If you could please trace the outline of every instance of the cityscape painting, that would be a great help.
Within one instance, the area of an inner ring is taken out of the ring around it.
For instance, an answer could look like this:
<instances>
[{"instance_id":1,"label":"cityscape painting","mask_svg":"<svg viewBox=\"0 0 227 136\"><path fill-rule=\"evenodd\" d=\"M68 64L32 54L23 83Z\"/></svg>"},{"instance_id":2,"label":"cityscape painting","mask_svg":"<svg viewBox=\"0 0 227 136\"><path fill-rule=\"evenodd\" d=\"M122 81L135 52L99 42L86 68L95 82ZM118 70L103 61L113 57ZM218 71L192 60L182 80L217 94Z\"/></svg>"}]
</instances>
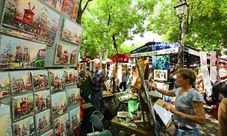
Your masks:
<instances>
[{"instance_id":1,"label":"cityscape painting","mask_svg":"<svg viewBox=\"0 0 227 136\"><path fill-rule=\"evenodd\" d=\"M54 131L52 130L54 129L50 130L40 136L54 136Z\"/></svg>"},{"instance_id":2,"label":"cityscape painting","mask_svg":"<svg viewBox=\"0 0 227 136\"><path fill-rule=\"evenodd\" d=\"M68 113L61 116L54 120L55 134L57 136L66 136L70 135L70 125L69 114Z\"/></svg>"},{"instance_id":3,"label":"cityscape painting","mask_svg":"<svg viewBox=\"0 0 227 136\"><path fill-rule=\"evenodd\" d=\"M63 29L62 33L62 37L60 37L64 40L78 45L81 44L82 39L83 29L80 25L73 22L65 18L64 21Z\"/></svg>"},{"instance_id":4,"label":"cityscape painting","mask_svg":"<svg viewBox=\"0 0 227 136\"><path fill-rule=\"evenodd\" d=\"M30 117L29 117L20 121L17 122L13 124L13 136L35 136L34 120L33 116L32 116Z\"/></svg>"},{"instance_id":5,"label":"cityscape painting","mask_svg":"<svg viewBox=\"0 0 227 136\"><path fill-rule=\"evenodd\" d=\"M1 32L18 37L45 44L52 46L54 42L55 37L57 30L59 20L60 16L56 13L36 0L6 0L5 3L5 7L3 13L3 19L2 25Z\"/></svg>"},{"instance_id":6,"label":"cityscape painting","mask_svg":"<svg viewBox=\"0 0 227 136\"><path fill-rule=\"evenodd\" d=\"M58 70L49 70L49 79L51 87L51 91L52 93L55 92L61 91L65 89L65 78L66 76L64 70L60 70L60 69Z\"/></svg>"},{"instance_id":7,"label":"cityscape painting","mask_svg":"<svg viewBox=\"0 0 227 136\"><path fill-rule=\"evenodd\" d=\"M64 70L65 82L66 86L73 85L77 83L78 71L74 69L66 69Z\"/></svg>"},{"instance_id":8,"label":"cityscape painting","mask_svg":"<svg viewBox=\"0 0 227 136\"><path fill-rule=\"evenodd\" d=\"M38 112L42 111L48 108L50 108L50 94L49 90L44 90L46 91L35 92L34 97L35 107L35 111Z\"/></svg>"},{"instance_id":9,"label":"cityscape painting","mask_svg":"<svg viewBox=\"0 0 227 136\"><path fill-rule=\"evenodd\" d=\"M0 77L0 98L10 96L10 88L9 73L7 72L1 72L0 75L1 79Z\"/></svg>"},{"instance_id":10,"label":"cityscape painting","mask_svg":"<svg viewBox=\"0 0 227 136\"><path fill-rule=\"evenodd\" d=\"M0 126L1 124L0 131L0 136L12 136L11 120L10 107L9 105L5 105L1 104L0 109L0 118L1 116L0 121Z\"/></svg>"},{"instance_id":11,"label":"cityscape painting","mask_svg":"<svg viewBox=\"0 0 227 136\"><path fill-rule=\"evenodd\" d=\"M0 47L1 45L0 54L0 68L7 69L22 69L31 68L44 67L45 58L46 52L46 45L38 43L32 42L25 40L20 39L1 35L1 40Z\"/></svg>"},{"instance_id":12,"label":"cityscape painting","mask_svg":"<svg viewBox=\"0 0 227 136\"><path fill-rule=\"evenodd\" d=\"M72 46L60 44L58 44L56 50L54 64L57 65L63 65L68 64L75 65L76 61L77 52L77 48L76 46Z\"/></svg>"},{"instance_id":13,"label":"cityscape painting","mask_svg":"<svg viewBox=\"0 0 227 136\"><path fill-rule=\"evenodd\" d=\"M67 112L67 102L66 93L64 92L60 92L58 93L52 94L51 97L51 105L53 110L52 113L53 111L52 115L55 117L61 115L66 112Z\"/></svg>"},{"instance_id":14,"label":"cityscape painting","mask_svg":"<svg viewBox=\"0 0 227 136\"><path fill-rule=\"evenodd\" d=\"M67 98L69 106L71 104L75 104L79 102L80 102L80 89L78 88L73 88L75 89L71 89L67 90Z\"/></svg>"},{"instance_id":15,"label":"cityscape painting","mask_svg":"<svg viewBox=\"0 0 227 136\"><path fill-rule=\"evenodd\" d=\"M36 115L35 116L36 126L36 130L38 134L41 134L50 128L52 125L50 110L49 108L48 110L46 110Z\"/></svg>"},{"instance_id":16,"label":"cityscape painting","mask_svg":"<svg viewBox=\"0 0 227 136\"><path fill-rule=\"evenodd\" d=\"M78 107L74 109L69 112L70 120L70 124L74 130L78 125L79 125L81 121L80 118L80 107Z\"/></svg>"},{"instance_id":17,"label":"cityscape painting","mask_svg":"<svg viewBox=\"0 0 227 136\"><path fill-rule=\"evenodd\" d=\"M46 70L38 70L30 72L32 73L32 77L33 81L34 91L40 90L44 90L49 88L48 75L48 71Z\"/></svg>"}]
</instances>

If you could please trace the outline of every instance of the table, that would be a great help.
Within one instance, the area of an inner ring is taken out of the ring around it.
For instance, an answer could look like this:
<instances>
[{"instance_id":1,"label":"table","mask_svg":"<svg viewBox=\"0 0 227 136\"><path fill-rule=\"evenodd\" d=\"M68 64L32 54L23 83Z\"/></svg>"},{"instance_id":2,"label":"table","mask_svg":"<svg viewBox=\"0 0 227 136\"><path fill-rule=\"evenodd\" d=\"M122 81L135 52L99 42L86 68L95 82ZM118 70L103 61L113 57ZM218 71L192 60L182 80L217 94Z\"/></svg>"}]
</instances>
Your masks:
<instances>
[{"instance_id":1,"label":"table","mask_svg":"<svg viewBox=\"0 0 227 136\"><path fill-rule=\"evenodd\" d=\"M123 109L126 110L127 109L128 103L129 100L121 101L120 98L123 95L124 95L123 93L114 93L115 96L119 100L119 103L116 109L116 111L115 111L115 115L117 115L117 112L123 110ZM120 106L122 106L122 108L120 109ZM130 99L131 100L131 99Z\"/></svg>"},{"instance_id":2,"label":"table","mask_svg":"<svg viewBox=\"0 0 227 136\"><path fill-rule=\"evenodd\" d=\"M84 110L87 109L91 108L92 107L94 106L89 102L83 102L82 105Z\"/></svg>"},{"instance_id":3,"label":"table","mask_svg":"<svg viewBox=\"0 0 227 136\"><path fill-rule=\"evenodd\" d=\"M109 91L105 91L107 92L103 93L103 98L114 97L114 94Z\"/></svg>"}]
</instances>

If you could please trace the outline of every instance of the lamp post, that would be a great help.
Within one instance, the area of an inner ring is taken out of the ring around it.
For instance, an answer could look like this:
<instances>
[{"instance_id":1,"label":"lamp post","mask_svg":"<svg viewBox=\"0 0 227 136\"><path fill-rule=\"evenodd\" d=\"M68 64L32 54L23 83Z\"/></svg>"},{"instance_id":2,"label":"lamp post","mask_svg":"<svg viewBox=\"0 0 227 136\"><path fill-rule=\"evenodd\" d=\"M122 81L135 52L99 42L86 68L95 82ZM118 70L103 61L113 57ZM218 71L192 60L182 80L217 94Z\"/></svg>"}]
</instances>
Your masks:
<instances>
[{"instance_id":1,"label":"lamp post","mask_svg":"<svg viewBox=\"0 0 227 136\"><path fill-rule=\"evenodd\" d=\"M176 15L178 16L179 20L179 34L178 38L179 42L178 52L177 63L177 68L182 68L184 66L184 62L183 47L183 19L184 15L186 15L188 8L188 6L186 0L180 0L180 3L179 1L175 7L174 7L176 11Z\"/></svg>"}]
</instances>

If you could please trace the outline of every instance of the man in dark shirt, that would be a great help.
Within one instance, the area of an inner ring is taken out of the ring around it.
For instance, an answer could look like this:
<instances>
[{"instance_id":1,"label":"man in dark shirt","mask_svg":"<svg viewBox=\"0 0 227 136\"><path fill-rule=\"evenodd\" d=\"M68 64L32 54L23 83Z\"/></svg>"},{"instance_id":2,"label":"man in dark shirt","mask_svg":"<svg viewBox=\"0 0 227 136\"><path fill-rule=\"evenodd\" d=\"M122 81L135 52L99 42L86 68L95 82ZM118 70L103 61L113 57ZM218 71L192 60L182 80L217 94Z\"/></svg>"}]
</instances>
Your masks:
<instances>
[{"instance_id":1,"label":"man in dark shirt","mask_svg":"<svg viewBox=\"0 0 227 136\"><path fill-rule=\"evenodd\" d=\"M92 88L91 101L95 109L100 111L100 103L102 99L103 92L102 92L105 88L105 83L104 85L105 76L103 68L102 70L102 65L100 60L98 59L94 59L94 60L93 64L96 70L96 71L94 75L93 77L92 73L89 73L89 75L91 79L92 84L91 87Z\"/></svg>"}]
</instances>

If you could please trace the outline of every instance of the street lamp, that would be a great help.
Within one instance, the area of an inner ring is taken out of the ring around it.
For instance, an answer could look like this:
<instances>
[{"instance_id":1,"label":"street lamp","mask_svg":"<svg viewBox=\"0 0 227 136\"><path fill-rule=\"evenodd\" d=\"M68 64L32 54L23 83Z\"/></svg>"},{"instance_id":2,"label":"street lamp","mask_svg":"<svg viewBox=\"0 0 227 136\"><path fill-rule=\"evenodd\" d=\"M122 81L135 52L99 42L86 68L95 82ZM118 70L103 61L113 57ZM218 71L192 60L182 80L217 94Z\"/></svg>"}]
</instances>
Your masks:
<instances>
[{"instance_id":1,"label":"street lamp","mask_svg":"<svg viewBox=\"0 0 227 136\"><path fill-rule=\"evenodd\" d=\"M179 38L178 36L179 42L178 52L178 56L177 60L178 60L177 64L177 68L182 68L184 66L184 62L183 47L183 16L186 15L188 8L189 7L186 1L187 0L180 0L180 3L179 1L175 7L174 7L176 11L176 15L178 16L179 20Z\"/></svg>"}]
</instances>

